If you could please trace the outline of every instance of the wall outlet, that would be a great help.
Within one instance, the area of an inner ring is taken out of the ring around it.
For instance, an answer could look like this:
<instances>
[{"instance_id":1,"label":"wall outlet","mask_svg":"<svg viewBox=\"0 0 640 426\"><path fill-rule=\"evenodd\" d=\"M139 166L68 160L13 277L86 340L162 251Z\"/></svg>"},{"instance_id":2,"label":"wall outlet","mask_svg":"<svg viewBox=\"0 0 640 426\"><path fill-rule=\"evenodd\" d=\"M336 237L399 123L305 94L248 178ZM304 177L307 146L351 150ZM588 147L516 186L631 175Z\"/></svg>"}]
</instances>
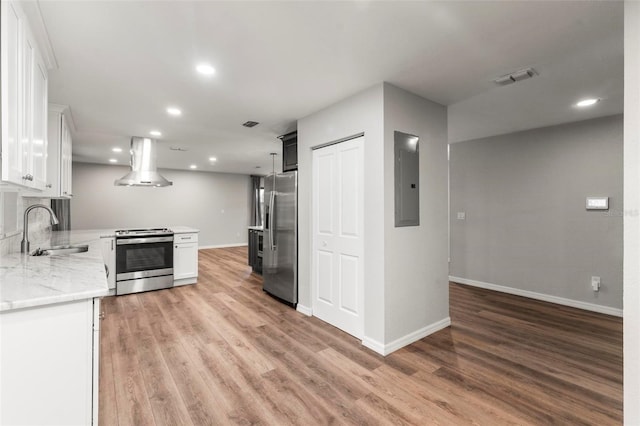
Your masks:
<instances>
[{"instance_id":1,"label":"wall outlet","mask_svg":"<svg viewBox=\"0 0 640 426\"><path fill-rule=\"evenodd\" d=\"M599 291L601 282L601 280L599 276L592 276L591 279L591 284L593 291Z\"/></svg>"},{"instance_id":2,"label":"wall outlet","mask_svg":"<svg viewBox=\"0 0 640 426\"><path fill-rule=\"evenodd\" d=\"M457 212L457 219L460 220L465 220L466 218L466 212Z\"/></svg>"}]
</instances>

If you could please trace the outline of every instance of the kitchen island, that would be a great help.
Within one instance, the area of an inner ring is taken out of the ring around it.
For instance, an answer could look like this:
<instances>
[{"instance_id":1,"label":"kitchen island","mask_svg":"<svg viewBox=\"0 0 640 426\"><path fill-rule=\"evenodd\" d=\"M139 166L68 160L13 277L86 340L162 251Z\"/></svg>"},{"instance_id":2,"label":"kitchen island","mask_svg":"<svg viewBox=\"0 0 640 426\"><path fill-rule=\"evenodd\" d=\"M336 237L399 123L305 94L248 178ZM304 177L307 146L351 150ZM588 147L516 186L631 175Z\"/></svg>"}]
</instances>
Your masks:
<instances>
[{"instance_id":1,"label":"kitchen island","mask_svg":"<svg viewBox=\"0 0 640 426\"><path fill-rule=\"evenodd\" d=\"M49 239L39 244L32 244L32 250L60 245L88 244L88 251L81 253L45 256L30 256L19 253L0 256L0 424L97 424L98 405L99 329L100 298L109 292L100 246L100 237L105 231L60 231L51 233Z\"/></svg>"}]
</instances>

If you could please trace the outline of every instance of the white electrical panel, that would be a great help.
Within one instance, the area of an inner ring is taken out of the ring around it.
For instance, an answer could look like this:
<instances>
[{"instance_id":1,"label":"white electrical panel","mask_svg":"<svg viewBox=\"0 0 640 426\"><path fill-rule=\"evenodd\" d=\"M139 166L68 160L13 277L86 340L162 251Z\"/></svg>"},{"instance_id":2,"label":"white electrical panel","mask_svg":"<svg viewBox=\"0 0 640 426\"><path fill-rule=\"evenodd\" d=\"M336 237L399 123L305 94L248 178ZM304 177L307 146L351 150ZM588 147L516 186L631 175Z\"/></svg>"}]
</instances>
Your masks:
<instances>
[{"instance_id":1,"label":"white electrical panel","mask_svg":"<svg viewBox=\"0 0 640 426\"><path fill-rule=\"evenodd\" d=\"M609 197L586 197L586 210L609 210Z\"/></svg>"}]
</instances>

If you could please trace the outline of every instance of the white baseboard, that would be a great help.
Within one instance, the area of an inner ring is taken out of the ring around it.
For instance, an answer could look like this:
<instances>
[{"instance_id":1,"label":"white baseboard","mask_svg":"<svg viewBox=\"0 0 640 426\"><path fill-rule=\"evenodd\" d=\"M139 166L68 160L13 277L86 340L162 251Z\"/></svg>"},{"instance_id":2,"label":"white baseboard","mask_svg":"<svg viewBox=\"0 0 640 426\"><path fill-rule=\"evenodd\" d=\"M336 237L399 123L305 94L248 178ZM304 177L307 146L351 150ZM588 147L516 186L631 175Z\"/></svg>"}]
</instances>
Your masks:
<instances>
[{"instance_id":1,"label":"white baseboard","mask_svg":"<svg viewBox=\"0 0 640 426\"><path fill-rule=\"evenodd\" d=\"M541 293L504 286L453 276L449 276L450 281L462 284L496 291L548 302L590 311L619 317L623 317L623 310L616 308L579 301Z\"/></svg>"},{"instance_id":2,"label":"white baseboard","mask_svg":"<svg viewBox=\"0 0 640 426\"><path fill-rule=\"evenodd\" d=\"M372 350L377 353L382 355L386 355L385 352L384 344L381 343L376 340L369 338L365 336L362 340L362 345Z\"/></svg>"},{"instance_id":3,"label":"white baseboard","mask_svg":"<svg viewBox=\"0 0 640 426\"><path fill-rule=\"evenodd\" d=\"M296 309L299 312L307 316L312 316L312 309L299 303L298 302Z\"/></svg>"},{"instance_id":4,"label":"white baseboard","mask_svg":"<svg viewBox=\"0 0 640 426\"><path fill-rule=\"evenodd\" d=\"M447 327L451 325L451 319L448 317L441 320L417 330L406 335L387 344L383 344L373 339L368 338L365 336L362 341L363 345L384 356L385 356L399 349L423 338Z\"/></svg>"},{"instance_id":5,"label":"white baseboard","mask_svg":"<svg viewBox=\"0 0 640 426\"><path fill-rule=\"evenodd\" d=\"M212 245L200 246L199 245L198 249L205 249L220 248L224 248L237 247L246 246L249 244L245 243L235 243L231 244Z\"/></svg>"},{"instance_id":6,"label":"white baseboard","mask_svg":"<svg viewBox=\"0 0 640 426\"><path fill-rule=\"evenodd\" d=\"M181 285L195 284L197 281L197 277L194 277L190 278L186 278L182 279L174 280L174 287L183 286Z\"/></svg>"}]
</instances>

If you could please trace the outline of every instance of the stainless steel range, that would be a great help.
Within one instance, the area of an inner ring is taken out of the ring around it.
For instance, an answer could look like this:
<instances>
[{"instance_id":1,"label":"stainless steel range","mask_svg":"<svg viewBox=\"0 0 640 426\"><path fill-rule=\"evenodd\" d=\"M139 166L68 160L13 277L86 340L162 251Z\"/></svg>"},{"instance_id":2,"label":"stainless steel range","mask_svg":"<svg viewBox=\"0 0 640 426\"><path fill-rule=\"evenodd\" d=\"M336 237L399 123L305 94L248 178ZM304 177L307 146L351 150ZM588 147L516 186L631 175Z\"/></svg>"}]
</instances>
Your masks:
<instances>
[{"instance_id":1,"label":"stainless steel range","mask_svg":"<svg viewBox=\"0 0 640 426\"><path fill-rule=\"evenodd\" d=\"M167 228L156 228L152 229L133 229L116 231L116 294L121 295L173 287L174 278L173 273L173 247L174 235L173 231Z\"/></svg>"}]
</instances>

